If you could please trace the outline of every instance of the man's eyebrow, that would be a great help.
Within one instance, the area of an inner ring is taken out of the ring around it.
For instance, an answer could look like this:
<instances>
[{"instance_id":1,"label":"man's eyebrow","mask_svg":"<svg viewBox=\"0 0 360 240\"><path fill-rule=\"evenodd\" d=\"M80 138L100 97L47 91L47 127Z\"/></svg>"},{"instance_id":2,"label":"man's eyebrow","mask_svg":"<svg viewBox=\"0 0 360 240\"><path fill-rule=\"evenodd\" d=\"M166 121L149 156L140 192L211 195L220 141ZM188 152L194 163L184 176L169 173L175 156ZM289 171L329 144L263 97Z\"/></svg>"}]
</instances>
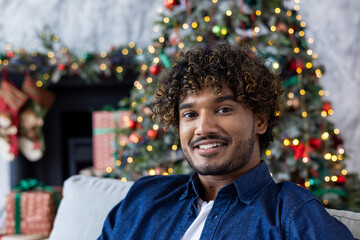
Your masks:
<instances>
[{"instance_id":1,"label":"man's eyebrow","mask_svg":"<svg viewBox=\"0 0 360 240\"><path fill-rule=\"evenodd\" d=\"M180 104L179 107L179 111L181 111L183 109L190 108L194 106L194 104L192 103L183 103L185 104Z\"/></svg>"},{"instance_id":2,"label":"man's eyebrow","mask_svg":"<svg viewBox=\"0 0 360 240\"><path fill-rule=\"evenodd\" d=\"M227 96L222 96L217 98L212 101L214 103L219 103L224 101L229 100L236 102L237 102L236 98L232 95L225 95Z\"/></svg>"},{"instance_id":3,"label":"man's eyebrow","mask_svg":"<svg viewBox=\"0 0 360 240\"><path fill-rule=\"evenodd\" d=\"M236 102L237 102L236 98L232 95L225 95L227 96L222 96L217 98L211 101L214 103L220 103L224 101L229 100ZM194 105L193 103L183 103L185 104L181 104L180 103L178 111L179 110L180 111L187 108L191 108L195 106Z\"/></svg>"}]
</instances>

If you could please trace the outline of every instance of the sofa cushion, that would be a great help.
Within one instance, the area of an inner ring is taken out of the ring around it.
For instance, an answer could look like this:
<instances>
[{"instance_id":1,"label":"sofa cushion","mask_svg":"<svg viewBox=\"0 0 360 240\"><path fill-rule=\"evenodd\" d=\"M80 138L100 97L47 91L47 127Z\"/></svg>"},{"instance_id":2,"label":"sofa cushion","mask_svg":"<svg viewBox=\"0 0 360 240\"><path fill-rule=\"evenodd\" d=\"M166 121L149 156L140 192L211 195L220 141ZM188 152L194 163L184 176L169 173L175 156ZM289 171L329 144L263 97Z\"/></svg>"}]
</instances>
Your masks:
<instances>
[{"instance_id":1,"label":"sofa cushion","mask_svg":"<svg viewBox=\"0 0 360 240\"><path fill-rule=\"evenodd\" d=\"M354 238L356 239L360 239L360 213L348 211L341 210L327 209L326 209L330 215L334 216L336 218L341 222L347 226L348 228L352 233Z\"/></svg>"},{"instance_id":2,"label":"sofa cushion","mask_svg":"<svg viewBox=\"0 0 360 240\"><path fill-rule=\"evenodd\" d=\"M97 239L101 232L102 226L108 213L119 201L123 199L131 186L134 182L122 182L119 180L112 179L91 177L87 176L76 175L71 177L64 182L63 194L63 198L60 204L55 220L53 229L50 236L50 240L88 240Z\"/></svg>"}]
</instances>

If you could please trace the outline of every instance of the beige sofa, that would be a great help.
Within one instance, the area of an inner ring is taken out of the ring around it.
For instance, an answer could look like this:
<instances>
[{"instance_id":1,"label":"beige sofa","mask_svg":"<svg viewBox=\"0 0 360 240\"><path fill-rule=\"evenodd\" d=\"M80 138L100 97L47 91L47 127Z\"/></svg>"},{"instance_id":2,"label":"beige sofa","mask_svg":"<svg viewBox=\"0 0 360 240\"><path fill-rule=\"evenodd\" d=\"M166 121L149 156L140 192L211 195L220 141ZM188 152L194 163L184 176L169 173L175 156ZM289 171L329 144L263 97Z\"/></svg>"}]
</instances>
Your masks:
<instances>
[{"instance_id":1,"label":"beige sofa","mask_svg":"<svg viewBox=\"0 0 360 240\"><path fill-rule=\"evenodd\" d=\"M59 207L55 221L53 230L50 236L51 240L94 240L99 236L104 221L108 213L116 203L123 199L133 182L121 182L120 180L99 178L79 175L75 175L66 180L64 184L63 195L63 199ZM328 209L328 212L346 225L347 225L356 239L360 239L360 213Z\"/></svg>"}]
</instances>

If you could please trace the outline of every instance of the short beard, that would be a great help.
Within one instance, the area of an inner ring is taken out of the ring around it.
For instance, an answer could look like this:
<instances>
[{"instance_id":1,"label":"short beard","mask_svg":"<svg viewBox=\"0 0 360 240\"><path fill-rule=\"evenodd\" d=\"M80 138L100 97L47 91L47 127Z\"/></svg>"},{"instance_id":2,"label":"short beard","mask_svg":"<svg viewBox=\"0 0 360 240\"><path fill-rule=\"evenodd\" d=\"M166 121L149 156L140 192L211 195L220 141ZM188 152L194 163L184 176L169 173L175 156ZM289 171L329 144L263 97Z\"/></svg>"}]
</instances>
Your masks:
<instances>
[{"instance_id":1,"label":"short beard","mask_svg":"<svg viewBox=\"0 0 360 240\"><path fill-rule=\"evenodd\" d=\"M252 131L250 138L244 141L240 141L236 144L234 153L231 158L224 161L223 165L219 166L208 166L210 165L202 166L195 166L194 162L189 156L188 152L184 151L184 154L189 165L199 174L204 176L207 175L224 175L235 171L243 168L250 162L254 147L255 141L255 128L253 122Z\"/></svg>"}]
</instances>

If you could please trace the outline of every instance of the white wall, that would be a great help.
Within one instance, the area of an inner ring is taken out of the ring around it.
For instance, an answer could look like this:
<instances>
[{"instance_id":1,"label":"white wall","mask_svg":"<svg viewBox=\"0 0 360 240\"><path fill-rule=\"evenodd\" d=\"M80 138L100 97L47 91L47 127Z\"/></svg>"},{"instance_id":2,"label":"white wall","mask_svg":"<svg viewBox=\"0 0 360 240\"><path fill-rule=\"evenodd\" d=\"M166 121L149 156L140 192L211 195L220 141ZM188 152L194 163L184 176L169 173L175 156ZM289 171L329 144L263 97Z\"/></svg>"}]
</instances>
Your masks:
<instances>
[{"instance_id":1,"label":"white wall","mask_svg":"<svg viewBox=\"0 0 360 240\"><path fill-rule=\"evenodd\" d=\"M331 119L340 130L345 142L346 151L350 158L347 161L348 170L354 172L360 173L360 159L358 159L360 152L360 70L360 16L359 12L360 8L360 0L302 0L300 6L300 12L307 25L306 35L314 38L313 50L318 53L318 61L325 65L326 71L322 79L322 84L324 88L330 91L329 99L332 103L334 110L334 114Z\"/></svg>"},{"instance_id":2,"label":"white wall","mask_svg":"<svg viewBox=\"0 0 360 240\"><path fill-rule=\"evenodd\" d=\"M127 44L131 41L134 41L141 46L147 46L156 34L153 31L153 23L157 15L156 8L164 5L162 0L56 0L0 0L0 48L4 49L4 44L8 42L15 47L24 47L30 50L33 43L37 43L38 48L41 44L37 35L42 31L47 24L54 32L58 34L66 45L71 49L75 50L79 53L93 51L107 51L111 45Z\"/></svg>"}]
</instances>

